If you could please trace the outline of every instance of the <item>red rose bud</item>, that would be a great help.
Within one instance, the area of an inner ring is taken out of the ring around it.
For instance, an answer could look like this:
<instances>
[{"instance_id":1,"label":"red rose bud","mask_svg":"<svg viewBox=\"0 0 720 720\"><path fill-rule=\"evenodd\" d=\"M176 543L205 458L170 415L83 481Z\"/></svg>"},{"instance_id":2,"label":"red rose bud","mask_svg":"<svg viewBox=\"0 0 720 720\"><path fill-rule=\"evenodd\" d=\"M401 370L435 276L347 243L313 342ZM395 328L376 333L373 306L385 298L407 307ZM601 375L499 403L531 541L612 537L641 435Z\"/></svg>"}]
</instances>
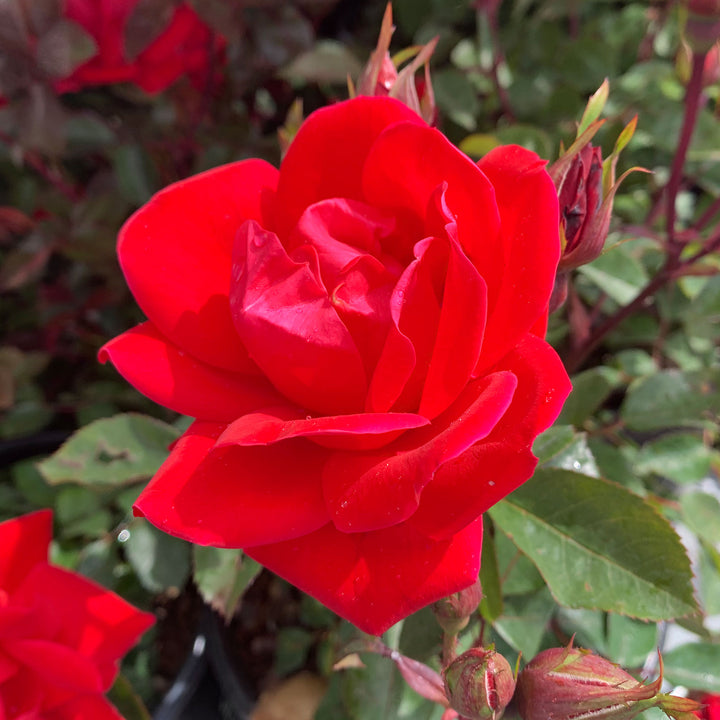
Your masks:
<instances>
[{"instance_id":1,"label":"red rose bud","mask_svg":"<svg viewBox=\"0 0 720 720\"><path fill-rule=\"evenodd\" d=\"M399 64L415 56L399 73L389 53L390 42L395 28L392 22L392 7L388 2L383 19L377 45L359 79L356 88L350 84L350 95L388 96L396 98L412 109L430 125L435 125L437 118L437 111L428 64L437 43L437 37L424 46L409 48L399 54ZM424 77L416 80L416 72L424 66Z\"/></svg>"},{"instance_id":2,"label":"red rose bud","mask_svg":"<svg viewBox=\"0 0 720 720\"><path fill-rule=\"evenodd\" d=\"M605 121L598 118L603 109L609 93L607 79L590 99L580 123L575 141L548 170L558 192L560 213L560 234L563 251L559 262L555 288L550 305L551 311L560 306L565 299L567 284L567 273L571 270L594 260L602 253L609 228L612 214L614 197L620 185L628 174L642 168L632 168L616 180L616 167L620 154L633 136L637 122L637 117L633 118L619 135L609 158L603 159L600 148L592 145L591 140Z\"/></svg>"},{"instance_id":3,"label":"red rose bud","mask_svg":"<svg viewBox=\"0 0 720 720\"><path fill-rule=\"evenodd\" d=\"M712 46L720 37L720 0L686 0L687 17L684 32L685 39L694 52L703 54L709 51Z\"/></svg>"},{"instance_id":4,"label":"red rose bud","mask_svg":"<svg viewBox=\"0 0 720 720\"><path fill-rule=\"evenodd\" d=\"M433 610L440 625L446 633L455 635L467 626L470 617L477 609L483 596L481 584L479 578L473 585L459 592L453 594L434 603Z\"/></svg>"},{"instance_id":5,"label":"red rose bud","mask_svg":"<svg viewBox=\"0 0 720 720\"><path fill-rule=\"evenodd\" d=\"M446 692L451 708L455 710L464 718L471 720L498 720L513 696L515 689L515 681L511 667L503 656L491 649L473 648L458 657L443 670Z\"/></svg>"},{"instance_id":6,"label":"red rose bud","mask_svg":"<svg viewBox=\"0 0 720 720\"><path fill-rule=\"evenodd\" d=\"M691 700L658 693L662 683L662 660L660 678L646 686L613 663L586 650L570 646L563 648L555 648L540 652L518 676L516 698L518 712L523 720L568 720L581 716L591 717L595 720L629 720L648 708L659 707L676 720L688 720L699 705Z\"/></svg>"},{"instance_id":7,"label":"red rose bud","mask_svg":"<svg viewBox=\"0 0 720 720\"><path fill-rule=\"evenodd\" d=\"M700 697L700 702L703 707L694 714L702 720L720 720L720 694L706 694Z\"/></svg>"}]
</instances>

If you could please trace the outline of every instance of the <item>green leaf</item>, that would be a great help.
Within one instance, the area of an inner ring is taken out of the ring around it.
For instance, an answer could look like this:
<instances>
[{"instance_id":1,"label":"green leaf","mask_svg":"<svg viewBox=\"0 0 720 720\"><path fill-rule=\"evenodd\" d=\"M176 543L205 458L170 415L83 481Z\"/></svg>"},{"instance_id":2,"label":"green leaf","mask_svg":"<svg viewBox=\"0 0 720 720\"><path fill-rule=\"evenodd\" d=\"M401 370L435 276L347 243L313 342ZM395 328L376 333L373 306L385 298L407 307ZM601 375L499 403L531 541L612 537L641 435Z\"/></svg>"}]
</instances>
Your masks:
<instances>
[{"instance_id":1,"label":"green leaf","mask_svg":"<svg viewBox=\"0 0 720 720\"><path fill-rule=\"evenodd\" d=\"M715 496L701 492L692 492L681 495L680 502L683 513L683 519L688 528L712 545L720 545L720 503Z\"/></svg>"},{"instance_id":2,"label":"green leaf","mask_svg":"<svg viewBox=\"0 0 720 720\"><path fill-rule=\"evenodd\" d=\"M578 268L581 273L591 280L604 292L619 304L624 305L632 301L647 283L648 277L643 265L631 254L626 244L614 246L591 263Z\"/></svg>"},{"instance_id":3,"label":"green leaf","mask_svg":"<svg viewBox=\"0 0 720 720\"><path fill-rule=\"evenodd\" d=\"M261 571L263 567L251 558L245 555L242 550L197 546L193 547L194 580L203 599L223 616L228 623L234 614L243 594L250 586Z\"/></svg>"},{"instance_id":4,"label":"green leaf","mask_svg":"<svg viewBox=\"0 0 720 720\"><path fill-rule=\"evenodd\" d=\"M488 531L486 527L483 539L480 577L483 594L483 598L480 604L480 612L485 619L491 622L500 616L503 612L503 599L499 573L498 562L493 536Z\"/></svg>"},{"instance_id":5,"label":"green leaf","mask_svg":"<svg viewBox=\"0 0 720 720\"><path fill-rule=\"evenodd\" d=\"M508 644L519 652L526 658L531 658L539 651L543 636L556 606L551 594L545 587L538 591L529 595L513 596L506 599L503 615L493 623L493 628Z\"/></svg>"},{"instance_id":6,"label":"green leaf","mask_svg":"<svg viewBox=\"0 0 720 720\"><path fill-rule=\"evenodd\" d=\"M580 373L572 378L572 390L557 421L562 424L571 424L579 428L590 417L620 383L620 374L617 370L607 367L599 366Z\"/></svg>"},{"instance_id":7,"label":"green leaf","mask_svg":"<svg viewBox=\"0 0 720 720\"><path fill-rule=\"evenodd\" d=\"M162 532L143 519L138 518L130 523L127 527L129 534L124 543L124 547L127 558L143 587L150 592L155 593L169 591L173 594L179 593L190 575L190 544Z\"/></svg>"},{"instance_id":8,"label":"green leaf","mask_svg":"<svg viewBox=\"0 0 720 720\"><path fill-rule=\"evenodd\" d=\"M646 443L639 451L635 465L636 472L645 475L653 473L680 483L688 483L701 480L707 476L710 470L712 457L712 450L705 443L701 435L690 433L674 433Z\"/></svg>"},{"instance_id":9,"label":"green leaf","mask_svg":"<svg viewBox=\"0 0 720 720\"><path fill-rule=\"evenodd\" d=\"M287 627L282 629L277 633L276 640L274 671L277 676L281 677L289 675L305 665L307 656L313 642L313 635L303 628L295 627Z\"/></svg>"},{"instance_id":10,"label":"green leaf","mask_svg":"<svg viewBox=\"0 0 720 720\"><path fill-rule=\"evenodd\" d=\"M716 693L720 693L720 644L698 643L690 643L676 648L663 655L665 678L671 683L698 690Z\"/></svg>"},{"instance_id":11,"label":"green leaf","mask_svg":"<svg viewBox=\"0 0 720 720\"><path fill-rule=\"evenodd\" d=\"M631 384L621 409L621 417L629 428L633 430L646 431L683 426L703 427L712 416L720 413L720 367L693 372L684 372L677 370L667 370L639 380Z\"/></svg>"},{"instance_id":12,"label":"green leaf","mask_svg":"<svg viewBox=\"0 0 720 720\"><path fill-rule=\"evenodd\" d=\"M615 484L568 471L549 468L538 470L532 479L489 511L493 520L537 566L558 602L566 606L606 610L650 620L668 619L693 613L697 608L692 589L690 564L681 542L667 521L642 499Z\"/></svg>"},{"instance_id":13,"label":"green leaf","mask_svg":"<svg viewBox=\"0 0 720 720\"><path fill-rule=\"evenodd\" d=\"M641 667L648 655L654 651L657 641L657 625L653 623L648 623L611 613L607 619L607 637L606 654L609 659L625 667Z\"/></svg>"},{"instance_id":14,"label":"green leaf","mask_svg":"<svg viewBox=\"0 0 720 720\"><path fill-rule=\"evenodd\" d=\"M98 420L80 429L56 452L38 465L43 476L51 484L67 482L97 485L110 485L127 484L151 477L168 456L168 446L180 435L175 429L163 422L140 414L128 413Z\"/></svg>"},{"instance_id":15,"label":"green leaf","mask_svg":"<svg viewBox=\"0 0 720 720\"><path fill-rule=\"evenodd\" d=\"M575 438L575 432L572 426L568 425L555 425L542 433L536 438L532 448L533 453L538 457L540 464L543 464L569 447L573 442Z\"/></svg>"},{"instance_id":16,"label":"green leaf","mask_svg":"<svg viewBox=\"0 0 720 720\"><path fill-rule=\"evenodd\" d=\"M576 472L593 477L599 477L599 472L595 460L588 445L585 433L578 433L573 439L572 443L545 463L545 466L576 471Z\"/></svg>"},{"instance_id":17,"label":"green leaf","mask_svg":"<svg viewBox=\"0 0 720 720\"><path fill-rule=\"evenodd\" d=\"M126 720L151 720L150 714L139 696L134 690L131 684L125 676L121 674L116 679L108 693L109 698L113 704Z\"/></svg>"}]
</instances>

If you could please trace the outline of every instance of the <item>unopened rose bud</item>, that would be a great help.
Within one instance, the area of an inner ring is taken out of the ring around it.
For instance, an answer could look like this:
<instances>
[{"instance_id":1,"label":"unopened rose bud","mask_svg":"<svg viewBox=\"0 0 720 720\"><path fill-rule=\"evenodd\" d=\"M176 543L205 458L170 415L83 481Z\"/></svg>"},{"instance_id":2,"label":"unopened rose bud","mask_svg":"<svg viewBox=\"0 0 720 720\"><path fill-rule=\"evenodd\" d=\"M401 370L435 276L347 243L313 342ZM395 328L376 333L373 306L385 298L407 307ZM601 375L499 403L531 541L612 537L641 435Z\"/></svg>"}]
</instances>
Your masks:
<instances>
[{"instance_id":1,"label":"unopened rose bud","mask_svg":"<svg viewBox=\"0 0 720 720\"><path fill-rule=\"evenodd\" d=\"M720 0L686 0L687 18L684 33L685 38L694 53L706 53L720 37Z\"/></svg>"},{"instance_id":2,"label":"unopened rose bud","mask_svg":"<svg viewBox=\"0 0 720 720\"><path fill-rule=\"evenodd\" d=\"M604 122L598 118L608 97L609 87L606 80L600 88L589 100L574 143L547 169L558 191L560 214L560 233L562 252L558 267L554 291L550 303L550 311L557 309L564 301L567 294L567 274L572 270L593 261L602 253L609 229L612 215L614 197L621 183L629 173L642 168L632 168L616 180L615 173L620 154L633 136L637 121L636 117L627 124L618 137L611 155L603 160L600 148L592 144L592 139Z\"/></svg>"},{"instance_id":3,"label":"unopened rose bud","mask_svg":"<svg viewBox=\"0 0 720 720\"><path fill-rule=\"evenodd\" d=\"M483 597L482 589L479 579L472 585L433 604L433 611L442 629L449 634L456 634L468 625L470 616L475 612Z\"/></svg>"},{"instance_id":4,"label":"unopened rose bud","mask_svg":"<svg viewBox=\"0 0 720 720\"><path fill-rule=\"evenodd\" d=\"M720 46L716 42L709 50L705 56L703 64L702 85L705 88L712 86L720 80ZM679 78L686 85L690 80L692 68L692 51L685 41L681 45L676 58L676 71Z\"/></svg>"},{"instance_id":5,"label":"unopened rose bud","mask_svg":"<svg viewBox=\"0 0 720 720\"><path fill-rule=\"evenodd\" d=\"M498 720L513 696L515 688L515 681L510 665L503 656L491 649L473 648L458 657L443 670L446 692L450 707L469 720Z\"/></svg>"},{"instance_id":6,"label":"unopened rose bud","mask_svg":"<svg viewBox=\"0 0 720 720\"><path fill-rule=\"evenodd\" d=\"M428 64L437 43L437 38L418 49L414 48L405 52L406 57L414 58L399 72L389 53L390 41L395 28L392 22L392 11L390 3L387 4L377 44L355 87L349 82L351 95L390 96L399 100L412 109L430 125L434 125L437 120L437 111ZM416 79L416 72L424 67L424 76Z\"/></svg>"},{"instance_id":7,"label":"unopened rose bud","mask_svg":"<svg viewBox=\"0 0 720 720\"><path fill-rule=\"evenodd\" d=\"M599 720L629 720L648 708L659 707L672 717L682 720L686 720L691 712L699 706L695 701L658 693L662 683L662 672L657 680L648 685L644 685L615 664L589 651L571 646L564 648L554 648L541 652L519 673L515 697L519 714L523 720L568 720L580 716L587 716Z\"/></svg>"}]
</instances>

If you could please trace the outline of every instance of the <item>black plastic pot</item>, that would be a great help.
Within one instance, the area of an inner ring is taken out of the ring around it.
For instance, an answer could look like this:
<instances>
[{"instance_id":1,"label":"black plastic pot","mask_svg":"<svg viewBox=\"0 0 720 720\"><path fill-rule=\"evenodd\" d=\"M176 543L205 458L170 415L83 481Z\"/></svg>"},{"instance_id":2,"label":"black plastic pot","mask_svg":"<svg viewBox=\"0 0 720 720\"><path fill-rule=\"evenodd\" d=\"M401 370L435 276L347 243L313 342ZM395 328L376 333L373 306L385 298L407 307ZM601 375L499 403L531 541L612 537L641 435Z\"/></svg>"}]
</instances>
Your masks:
<instances>
[{"instance_id":1,"label":"black plastic pot","mask_svg":"<svg viewBox=\"0 0 720 720\"><path fill-rule=\"evenodd\" d=\"M228 720L246 720L250 716L254 703L250 693L239 679L224 650L219 620L207 605L203 610L193 647L178 676L153 716L154 720Z\"/></svg>"}]
</instances>

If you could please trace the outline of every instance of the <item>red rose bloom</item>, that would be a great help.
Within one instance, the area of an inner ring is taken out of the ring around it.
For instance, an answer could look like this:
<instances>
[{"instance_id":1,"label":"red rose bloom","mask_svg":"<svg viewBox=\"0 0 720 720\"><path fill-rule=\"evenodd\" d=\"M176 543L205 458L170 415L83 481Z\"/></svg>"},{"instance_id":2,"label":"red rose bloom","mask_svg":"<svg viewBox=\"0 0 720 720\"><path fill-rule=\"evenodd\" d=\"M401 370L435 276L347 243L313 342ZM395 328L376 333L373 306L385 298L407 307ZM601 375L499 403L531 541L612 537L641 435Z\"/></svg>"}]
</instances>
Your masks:
<instances>
[{"instance_id":1,"label":"red rose bloom","mask_svg":"<svg viewBox=\"0 0 720 720\"><path fill-rule=\"evenodd\" d=\"M164 531L200 544L245 548L249 555L368 632L377 634L416 609L475 583L478 573L482 530L480 514L527 479L537 464L529 445L555 419L570 386L557 355L541 337L559 255L558 204L554 186L537 155L515 146L495 149L477 165L400 102L390 98L360 97L314 112L300 129L279 170L258 159L217 168L167 188L136 213L121 230L118 253L128 283L149 321L109 342L100 353L143 393L167 407L197 418L138 500L135 509Z\"/></svg>"},{"instance_id":2,"label":"red rose bloom","mask_svg":"<svg viewBox=\"0 0 720 720\"><path fill-rule=\"evenodd\" d=\"M111 592L76 574L48 564L47 555L52 533L52 512L41 511L0 523L0 695L0 719L12 720L123 720L104 695L116 677L118 661L154 621L153 616L139 611Z\"/></svg>"},{"instance_id":3,"label":"red rose bloom","mask_svg":"<svg viewBox=\"0 0 720 720\"><path fill-rule=\"evenodd\" d=\"M696 713L697 716L701 718L701 720L720 720L720 694L704 694L699 700L703 705L702 710Z\"/></svg>"},{"instance_id":4,"label":"red rose bloom","mask_svg":"<svg viewBox=\"0 0 720 720\"><path fill-rule=\"evenodd\" d=\"M166 88L181 76L187 74L198 88L206 84L212 58L223 50L224 40L213 34L210 29L187 4L183 3L176 8L166 28L132 60L127 57L125 47L125 31L128 20L139 0L65 0L65 16L79 24L93 39L97 46L97 53L74 70L70 76L57 82L55 86L58 92L73 92L87 86L126 82L135 83L148 93L156 93Z\"/></svg>"}]
</instances>

